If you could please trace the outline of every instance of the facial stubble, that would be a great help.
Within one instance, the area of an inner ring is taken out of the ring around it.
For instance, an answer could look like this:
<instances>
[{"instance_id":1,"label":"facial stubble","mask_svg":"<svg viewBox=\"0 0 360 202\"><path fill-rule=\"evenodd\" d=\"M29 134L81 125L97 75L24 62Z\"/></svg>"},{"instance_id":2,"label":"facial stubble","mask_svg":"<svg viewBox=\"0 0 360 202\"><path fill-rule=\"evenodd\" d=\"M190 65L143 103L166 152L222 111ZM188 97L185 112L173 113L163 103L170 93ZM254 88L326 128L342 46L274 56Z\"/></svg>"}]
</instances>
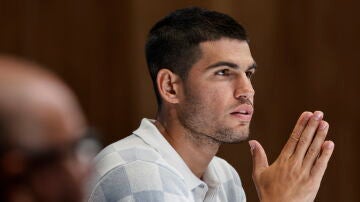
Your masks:
<instances>
[{"instance_id":1,"label":"facial stubble","mask_svg":"<svg viewBox=\"0 0 360 202\"><path fill-rule=\"evenodd\" d=\"M246 122L243 123L239 122L239 124L233 127L227 126L221 122L227 117L220 118L215 116L210 106L205 103L212 103L210 102L202 101L196 94L187 88L185 92L186 95L186 99L179 108L178 112L179 120L182 125L186 130L187 136L197 143L202 144L216 144L220 145L225 143L230 144L238 143L247 140L249 136L249 127L250 123ZM227 116L231 116L230 114Z\"/></svg>"}]
</instances>

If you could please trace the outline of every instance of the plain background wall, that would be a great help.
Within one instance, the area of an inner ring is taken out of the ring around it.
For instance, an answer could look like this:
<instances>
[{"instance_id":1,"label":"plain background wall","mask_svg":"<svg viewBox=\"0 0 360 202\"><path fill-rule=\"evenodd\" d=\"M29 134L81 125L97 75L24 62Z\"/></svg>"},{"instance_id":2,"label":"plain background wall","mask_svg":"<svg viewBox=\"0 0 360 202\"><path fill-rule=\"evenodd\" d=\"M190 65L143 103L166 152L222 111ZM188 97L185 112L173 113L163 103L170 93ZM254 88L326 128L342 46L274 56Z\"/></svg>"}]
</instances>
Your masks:
<instances>
[{"instance_id":1,"label":"plain background wall","mask_svg":"<svg viewBox=\"0 0 360 202\"><path fill-rule=\"evenodd\" d=\"M360 171L359 154L360 118L359 113L360 93L360 48L360 13L358 9L359 3L353 1L317 0L290 1L282 0L200 0L194 1L176 0L172 1L158 0L131 0L125 1L75 0L0 0L0 53L15 55L36 61L59 74L74 90L78 96L90 123L101 131L104 145L129 135L138 125L142 117L154 117L156 109L155 98L145 63L144 46L147 32L156 21L175 9L195 5L227 13L235 18L247 28L250 36L252 53L259 67L254 79L256 111L252 125L251 137L260 141L266 149L270 162L275 160L288 137L300 113L305 110L323 110L330 125L329 138L335 141L335 151L326 173L316 201L360 201ZM256 191L251 179L252 164L247 143L233 145L224 145L218 154L234 166L240 174L249 201L257 201Z\"/></svg>"}]
</instances>

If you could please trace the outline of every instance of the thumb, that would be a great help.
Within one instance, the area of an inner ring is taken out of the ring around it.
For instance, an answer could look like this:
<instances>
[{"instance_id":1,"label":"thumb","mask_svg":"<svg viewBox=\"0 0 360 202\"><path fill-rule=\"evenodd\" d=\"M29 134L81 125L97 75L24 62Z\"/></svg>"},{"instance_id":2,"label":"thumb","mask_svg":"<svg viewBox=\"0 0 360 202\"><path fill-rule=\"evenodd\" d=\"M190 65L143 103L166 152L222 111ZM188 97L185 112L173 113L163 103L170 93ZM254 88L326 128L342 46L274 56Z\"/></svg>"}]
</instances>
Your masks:
<instances>
[{"instance_id":1,"label":"thumb","mask_svg":"<svg viewBox=\"0 0 360 202\"><path fill-rule=\"evenodd\" d=\"M269 166L268 163L267 157L265 151L261 145L260 144L260 143L255 140L251 140L247 143L249 143L251 151L253 163L253 174L255 174L267 167Z\"/></svg>"}]
</instances>

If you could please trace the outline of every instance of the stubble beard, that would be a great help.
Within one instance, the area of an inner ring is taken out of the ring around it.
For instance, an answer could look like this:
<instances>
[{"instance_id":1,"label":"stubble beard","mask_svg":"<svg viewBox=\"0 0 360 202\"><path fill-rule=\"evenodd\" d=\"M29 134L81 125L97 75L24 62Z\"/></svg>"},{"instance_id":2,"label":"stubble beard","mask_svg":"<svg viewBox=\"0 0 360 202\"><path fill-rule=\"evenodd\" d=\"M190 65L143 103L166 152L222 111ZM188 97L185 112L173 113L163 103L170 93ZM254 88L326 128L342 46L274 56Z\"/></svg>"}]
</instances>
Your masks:
<instances>
[{"instance_id":1,"label":"stubble beard","mask_svg":"<svg viewBox=\"0 0 360 202\"><path fill-rule=\"evenodd\" d=\"M234 144L242 142L248 139L249 135L249 127L247 126L241 126L243 127L240 131L236 131L230 128L220 128L214 131L212 130L203 130L202 125L200 122L196 122L200 124L194 124L195 119L191 118L187 118L189 119L180 119L180 121L184 127L188 132L187 135L196 142L200 144L215 144L219 145L224 144Z\"/></svg>"},{"instance_id":2,"label":"stubble beard","mask_svg":"<svg viewBox=\"0 0 360 202\"><path fill-rule=\"evenodd\" d=\"M186 135L194 141L199 144L215 144L219 145L224 144L230 144L239 143L244 141L248 139L249 135L249 123L239 123L238 129L227 127L220 124L222 124L217 118L212 116L211 112L205 104L199 102L199 99L197 99L193 96L187 95L187 102L183 104L179 112L178 117L181 124L186 129L187 133Z\"/></svg>"}]
</instances>

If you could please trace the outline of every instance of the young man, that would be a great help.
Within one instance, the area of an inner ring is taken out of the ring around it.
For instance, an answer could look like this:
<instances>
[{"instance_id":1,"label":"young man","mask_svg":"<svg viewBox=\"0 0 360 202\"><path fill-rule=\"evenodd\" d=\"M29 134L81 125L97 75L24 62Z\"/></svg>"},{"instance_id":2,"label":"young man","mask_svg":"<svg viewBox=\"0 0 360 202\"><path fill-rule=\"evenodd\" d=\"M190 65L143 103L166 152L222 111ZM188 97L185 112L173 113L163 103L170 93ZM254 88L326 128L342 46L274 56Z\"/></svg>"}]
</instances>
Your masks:
<instances>
[{"instance_id":1,"label":"young man","mask_svg":"<svg viewBox=\"0 0 360 202\"><path fill-rule=\"evenodd\" d=\"M52 74L42 69L38 65L25 61L0 55L0 172L0 201L5 202L65 202L79 202L84 200L83 189L89 173L91 159L96 152L93 142L85 136L86 126L85 119L73 94L65 84Z\"/></svg>"},{"instance_id":2,"label":"young man","mask_svg":"<svg viewBox=\"0 0 360 202\"><path fill-rule=\"evenodd\" d=\"M158 112L156 120L143 119L139 128L128 137L108 146L96 157L97 171L94 187L89 201L246 201L245 195L238 174L227 162L215 156L221 144L245 141L248 137L249 127L253 112L254 90L250 80L256 69L256 64L250 52L246 33L243 27L230 17L224 14L199 8L189 8L175 11L160 21L151 29L146 46L146 56L158 103ZM325 142L328 124L322 120L323 114L318 111L313 113L305 112L301 115L292 135L276 162L269 167L264 150L257 141L249 141L254 161L254 179L261 201L313 201L334 146L332 142Z\"/></svg>"}]
</instances>

